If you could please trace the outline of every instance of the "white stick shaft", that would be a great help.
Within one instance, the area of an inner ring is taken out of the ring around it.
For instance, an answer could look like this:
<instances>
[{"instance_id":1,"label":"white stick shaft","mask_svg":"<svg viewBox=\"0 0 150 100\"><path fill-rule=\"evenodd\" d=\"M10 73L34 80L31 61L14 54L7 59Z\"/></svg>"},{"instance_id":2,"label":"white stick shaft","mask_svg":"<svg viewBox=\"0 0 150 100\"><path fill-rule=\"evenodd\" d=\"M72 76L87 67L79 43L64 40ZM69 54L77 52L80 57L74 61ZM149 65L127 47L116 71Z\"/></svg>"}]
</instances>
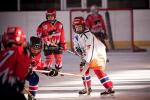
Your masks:
<instances>
[{"instance_id":1,"label":"white stick shaft","mask_svg":"<svg viewBox=\"0 0 150 100\"><path fill-rule=\"evenodd\" d=\"M77 54L76 53L69 50L67 50L67 52L77 56L81 57L81 55Z\"/></svg>"},{"instance_id":2,"label":"white stick shaft","mask_svg":"<svg viewBox=\"0 0 150 100\"><path fill-rule=\"evenodd\" d=\"M79 74L67 73L61 72L57 72L62 75L74 76L83 77ZM41 70L33 70L33 71L41 73L49 73L51 71Z\"/></svg>"},{"instance_id":3,"label":"white stick shaft","mask_svg":"<svg viewBox=\"0 0 150 100\"><path fill-rule=\"evenodd\" d=\"M59 74L71 76L83 77L79 74L77 74L69 73L59 72Z\"/></svg>"}]
</instances>

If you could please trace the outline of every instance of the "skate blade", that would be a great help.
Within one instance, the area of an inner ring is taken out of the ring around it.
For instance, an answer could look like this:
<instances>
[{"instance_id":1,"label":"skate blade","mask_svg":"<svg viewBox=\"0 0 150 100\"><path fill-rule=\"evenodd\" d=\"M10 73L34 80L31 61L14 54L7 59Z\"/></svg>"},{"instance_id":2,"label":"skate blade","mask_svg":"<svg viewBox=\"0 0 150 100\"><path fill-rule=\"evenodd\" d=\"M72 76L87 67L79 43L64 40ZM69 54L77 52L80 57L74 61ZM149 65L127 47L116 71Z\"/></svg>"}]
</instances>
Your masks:
<instances>
[{"instance_id":1,"label":"skate blade","mask_svg":"<svg viewBox=\"0 0 150 100\"><path fill-rule=\"evenodd\" d=\"M100 93L101 98L115 98L115 97L114 93L112 93L110 94L101 95Z\"/></svg>"},{"instance_id":2,"label":"skate blade","mask_svg":"<svg viewBox=\"0 0 150 100\"><path fill-rule=\"evenodd\" d=\"M64 76L64 74L60 74L60 76Z\"/></svg>"}]
</instances>

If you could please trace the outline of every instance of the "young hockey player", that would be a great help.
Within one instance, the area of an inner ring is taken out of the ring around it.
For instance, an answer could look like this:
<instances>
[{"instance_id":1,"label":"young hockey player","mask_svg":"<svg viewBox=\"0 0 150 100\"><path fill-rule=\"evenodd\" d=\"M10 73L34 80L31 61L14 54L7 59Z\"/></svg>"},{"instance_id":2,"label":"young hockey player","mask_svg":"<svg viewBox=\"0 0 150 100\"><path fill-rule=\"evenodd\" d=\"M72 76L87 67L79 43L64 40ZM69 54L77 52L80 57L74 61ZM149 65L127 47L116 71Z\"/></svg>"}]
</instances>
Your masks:
<instances>
[{"instance_id":1,"label":"young hockey player","mask_svg":"<svg viewBox=\"0 0 150 100\"><path fill-rule=\"evenodd\" d=\"M55 68L58 70L62 69L62 54L63 50L66 50L65 36L64 33L63 24L59 21L56 19L56 10L54 9L48 9L46 13L46 18L47 20L41 23L38 28L37 31L37 36L41 38L44 45L44 54L46 57L46 62L45 62L49 68L52 67L53 59L54 57L56 62L55 64Z\"/></svg>"},{"instance_id":2,"label":"young hockey player","mask_svg":"<svg viewBox=\"0 0 150 100\"><path fill-rule=\"evenodd\" d=\"M26 38L24 33L20 27L8 27L6 32L3 35L3 40L2 42L5 48L0 53L0 98L6 100L26 100L22 92L24 88L25 79L27 75L30 62L29 56L26 47Z\"/></svg>"},{"instance_id":3,"label":"young hockey player","mask_svg":"<svg viewBox=\"0 0 150 100\"><path fill-rule=\"evenodd\" d=\"M29 47L30 53L31 64L30 65L30 69L29 73L27 77L27 81L29 81L29 91L34 97L36 94L36 93L38 90L39 76L34 72L32 71L36 69L37 70L44 70L51 71L47 74L45 75L50 76L52 76L50 77L56 76L58 75L58 71L54 69L50 68L49 70L47 66L44 66L46 65L42 62L41 57L42 42L40 38L32 36L30 39L30 43ZM29 97L30 99L30 96Z\"/></svg>"},{"instance_id":4,"label":"young hockey player","mask_svg":"<svg viewBox=\"0 0 150 100\"><path fill-rule=\"evenodd\" d=\"M85 73L85 77L81 78L83 79L83 84L85 88L86 89L82 89L84 90L79 91L79 94L83 94L87 93L86 87L87 88L88 88L89 95L92 90L91 87L91 77L89 71L91 69L93 69L94 72L102 84L106 89L106 91L102 92L101 95L113 94L114 92L113 88L113 84L111 80L110 80L108 76L104 71L106 63L106 52L104 44L98 39L95 36L95 35L86 29L85 25L85 21L84 21L83 17L75 17L73 21L73 28L75 33L74 38L74 48L76 52L82 56L82 61L80 65L80 72L81 70L81 73L84 68L84 66L88 66L89 67L87 71Z\"/></svg>"},{"instance_id":5,"label":"young hockey player","mask_svg":"<svg viewBox=\"0 0 150 100\"><path fill-rule=\"evenodd\" d=\"M90 9L91 12L92 13L88 15L86 19L86 25L93 34L94 34L97 38L98 36L101 41L106 47L106 51L108 51L108 48L105 42L105 41L108 37L106 33L106 29L105 25L104 20L101 14L98 13L98 7L96 5L92 5Z\"/></svg>"}]
</instances>

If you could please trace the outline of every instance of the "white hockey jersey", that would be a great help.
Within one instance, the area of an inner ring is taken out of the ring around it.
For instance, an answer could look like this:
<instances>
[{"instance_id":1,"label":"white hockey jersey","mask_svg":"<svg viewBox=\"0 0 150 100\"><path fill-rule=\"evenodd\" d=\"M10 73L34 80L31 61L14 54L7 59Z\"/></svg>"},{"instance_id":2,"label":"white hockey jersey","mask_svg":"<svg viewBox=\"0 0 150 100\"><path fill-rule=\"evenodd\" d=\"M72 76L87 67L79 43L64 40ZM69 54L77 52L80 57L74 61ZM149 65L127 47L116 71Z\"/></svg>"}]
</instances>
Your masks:
<instances>
[{"instance_id":1,"label":"white hockey jersey","mask_svg":"<svg viewBox=\"0 0 150 100\"><path fill-rule=\"evenodd\" d=\"M105 67L107 57L106 59L106 49L103 43L94 36L91 32L86 30L84 33L80 34L74 34L73 40L74 46L74 50L76 47L79 48L85 52L85 56L82 58L88 63L94 59L96 59L98 62L98 66L102 66Z\"/></svg>"}]
</instances>

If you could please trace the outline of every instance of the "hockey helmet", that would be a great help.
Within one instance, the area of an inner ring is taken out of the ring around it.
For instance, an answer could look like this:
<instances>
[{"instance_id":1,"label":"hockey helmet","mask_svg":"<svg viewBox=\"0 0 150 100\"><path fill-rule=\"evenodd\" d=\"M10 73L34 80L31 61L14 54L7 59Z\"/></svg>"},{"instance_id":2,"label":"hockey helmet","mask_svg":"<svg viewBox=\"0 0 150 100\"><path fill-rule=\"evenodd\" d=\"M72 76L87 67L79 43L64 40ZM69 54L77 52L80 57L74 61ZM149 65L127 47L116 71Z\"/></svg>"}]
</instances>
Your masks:
<instances>
[{"instance_id":1,"label":"hockey helmet","mask_svg":"<svg viewBox=\"0 0 150 100\"><path fill-rule=\"evenodd\" d=\"M11 44L14 44L22 46L25 45L26 41L26 37L24 32L23 31L20 27L8 27L6 33L5 31L2 37L2 42L4 46L5 47L6 47Z\"/></svg>"},{"instance_id":2,"label":"hockey helmet","mask_svg":"<svg viewBox=\"0 0 150 100\"><path fill-rule=\"evenodd\" d=\"M56 16L56 9L51 9L53 8L49 9L48 9L46 13L46 19L51 21L52 19L52 21L55 20Z\"/></svg>"},{"instance_id":3,"label":"hockey helmet","mask_svg":"<svg viewBox=\"0 0 150 100\"><path fill-rule=\"evenodd\" d=\"M72 24L73 25L73 29L75 33L80 34L84 32L85 28L85 23L84 18L80 16L81 17L75 17Z\"/></svg>"},{"instance_id":4,"label":"hockey helmet","mask_svg":"<svg viewBox=\"0 0 150 100\"><path fill-rule=\"evenodd\" d=\"M41 52L42 46L42 42L41 38L33 36L30 38L30 48L31 54L34 54L35 55Z\"/></svg>"}]
</instances>

